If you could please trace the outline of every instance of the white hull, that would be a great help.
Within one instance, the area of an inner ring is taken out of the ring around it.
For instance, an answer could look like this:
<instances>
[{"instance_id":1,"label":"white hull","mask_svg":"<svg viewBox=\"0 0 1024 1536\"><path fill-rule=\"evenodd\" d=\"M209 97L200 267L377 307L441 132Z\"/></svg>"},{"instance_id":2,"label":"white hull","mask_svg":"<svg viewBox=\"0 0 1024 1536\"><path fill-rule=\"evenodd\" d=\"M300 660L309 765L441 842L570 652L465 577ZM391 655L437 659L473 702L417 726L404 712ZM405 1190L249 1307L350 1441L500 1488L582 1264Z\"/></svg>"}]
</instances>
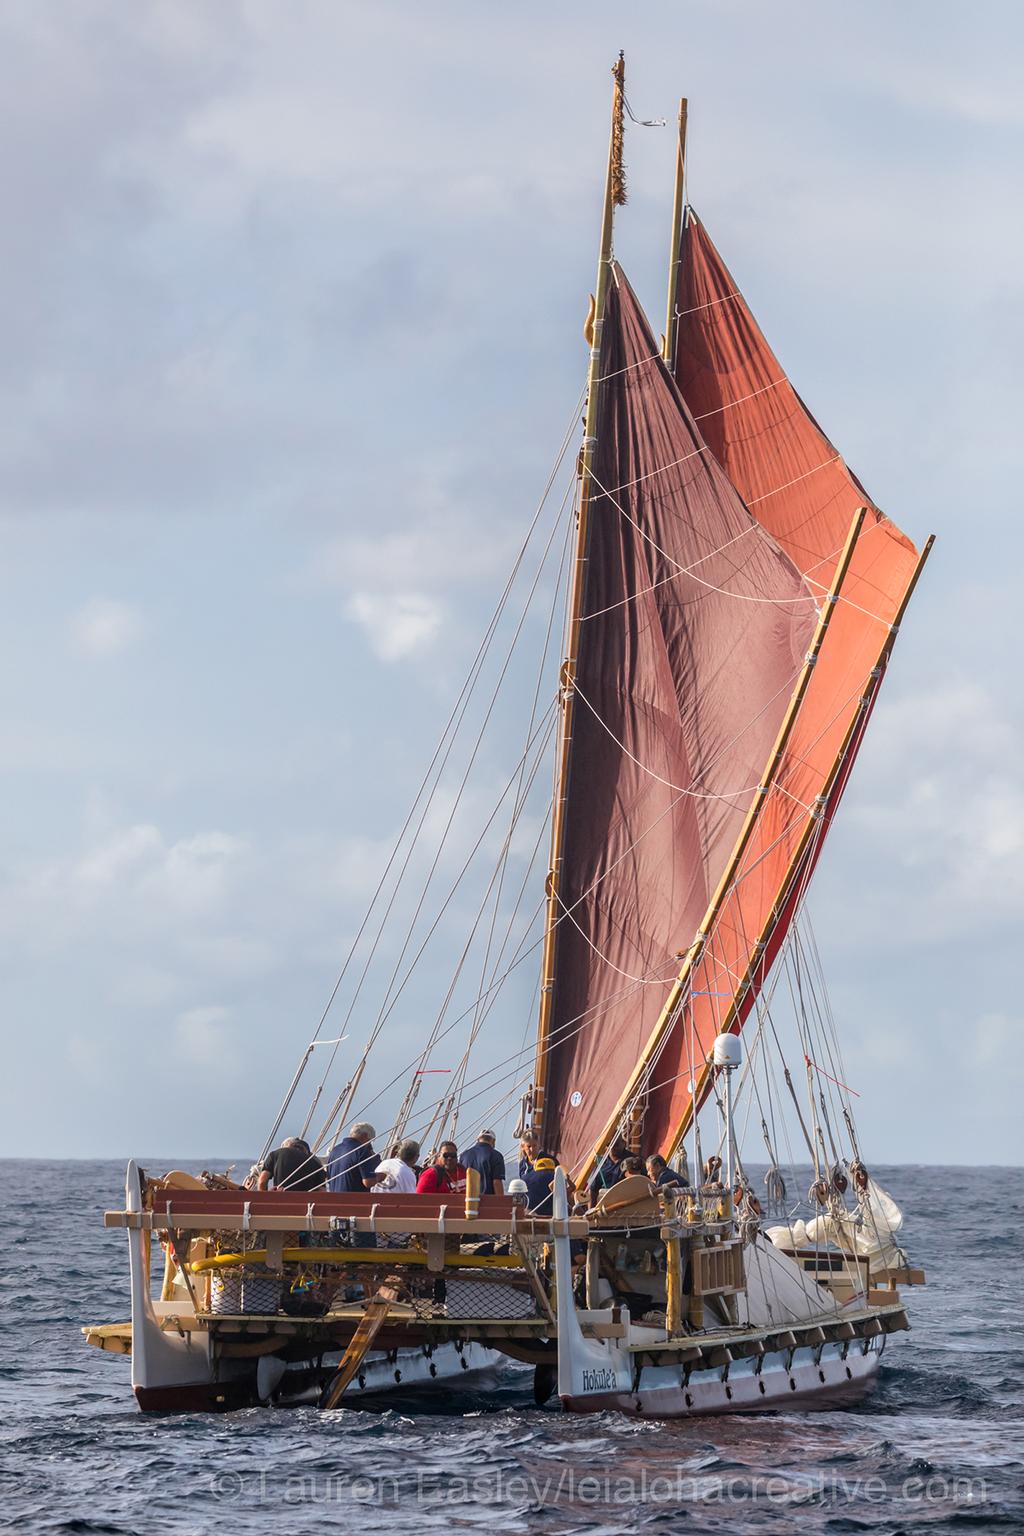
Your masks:
<instances>
[{"instance_id":1,"label":"white hull","mask_svg":"<svg viewBox=\"0 0 1024 1536\"><path fill-rule=\"evenodd\" d=\"M158 1412L204 1411L239 1407L256 1403L317 1401L322 1383L309 1384L309 1372L287 1370L282 1363L268 1356L238 1360L215 1360L208 1330L186 1325L191 1322L190 1310L175 1302L152 1301L145 1247L149 1235L137 1228L128 1229L132 1305L131 1338L132 1386L141 1408ZM345 1401L391 1392L402 1392L418 1384L443 1385L494 1367L500 1357L482 1345L469 1342L369 1353L345 1395ZM138 1165L129 1163L126 1184L126 1210L142 1210ZM328 1371L340 1361L340 1351L324 1360Z\"/></svg>"},{"instance_id":2,"label":"white hull","mask_svg":"<svg viewBox=\"0 0 1024 1536\"><path fill-rule=\"evenodd\" d=\"M886 1336L881 1329L870 1337L825 1341L813 1345L773 1348L731 1360L724 1348L725 1364L651 1364L650 1356L669 1343L664 1330L627 1323L621 1337L605 1338L585 1335L573 1301L570 1244L567 1236L554 1237L557 1285L558 1350L557 1391L564 1410L576 1413L616 1410L633 1416L663 1419L735 1412L752 1412L790 1408L822 1409L861 1398L873 1386ZM566 1214L565 1179L556 1174L553 1200L556 1219ZM603 1319L612 1324L611 1309ZM736 1341L746 1342L741 1331Z\"/></svg>"}]
</instances>

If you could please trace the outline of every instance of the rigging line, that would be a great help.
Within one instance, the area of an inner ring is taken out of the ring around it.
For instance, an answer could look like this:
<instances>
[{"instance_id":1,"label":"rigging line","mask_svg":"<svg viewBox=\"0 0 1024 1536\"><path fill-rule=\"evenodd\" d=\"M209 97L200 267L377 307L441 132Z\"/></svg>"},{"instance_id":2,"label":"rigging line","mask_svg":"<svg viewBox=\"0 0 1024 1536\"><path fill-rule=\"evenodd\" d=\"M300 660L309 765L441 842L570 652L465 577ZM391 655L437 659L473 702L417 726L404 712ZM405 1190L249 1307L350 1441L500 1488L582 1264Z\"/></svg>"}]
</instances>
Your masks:
<instances>
[{"instance_id":1,"label":"rigging line","mask_svg":"<svg viewBox=\"0 0 1024 1536\"><path fill-rule=\"evenodd\" d=\"M693 417L694 422L699 422L736 407L789 382L785 375L784 376L742 397L727 402L717 407Z\"/></svg>"},{"instance_id":2,"label":"rigging line","mask_svg":"<svg viewBox=\"0 0 1024 1536\"><path fill-rule=\"evenodd\" d=\"M514 833L524 809L545 752L550 734L549 729L535 761L524 790L524 776L527 770L529 746L520 761L508 833L499 855L498 864L489 884L487 893L456 974L445 1007L467 957L469 948L496 880L497 886L480 983L478 989L478 995L485 985L490 952L508 858ZM554 616L558 603L558 593L571 531L571 520L567 525L555 587L555 593L549 613L545 642L537 674L527 732L528 743L532 740L544 675ZM435 1026L434 1036L424 1049L423 1060L432 1048L436 1032L443 1018L444 1008ZM476 1026L471 1026L469 1045L471 1046ZM548 547L553 540L554 529ZM476 1007L479 1014L479 1000Z\"/></svg>"},{"instance_id":3,"label":"rigging line","mask_svg":"<svg viewBox=\"0 0 1024 1536\"><path fill-rule=\"evenodd\" d=\"M621 988L602 1001L587 1008L555 1029L553 1037L560 1044L580 1034L612 1007L639 990L635 983L627 987ZM523 1056L532 1056L534 1047L532 1043L493 1066L488 1067L477 1078L469 1079L470 1083L476 1082L502 1067L518 1060ZM361 1107L366 1111L411 1069L411 1065L405 1067L370 1100ZM537 942L508 968L513 969L533 949L537 947ZM542 903L535 911L530 925L540 914ZM443 1034L449 1033L457 1021L447 1027ZM467 1009L463 1017L467 1016L471 1009Z\"/></svg>"},{"instance_id":4,"label":"rigging line","mask_svg":"<svg viewBox=\"0 0 1024 1536\"><path fill-rule=\"evenodd\" d=\"M573 489L574 482L567 489L536 573L521 616L509 647L482 724L480 728L456 798L443 831L400 954L385 995L385 1004L393 986L426 898L473 766L498 697L499 691L521 633L547 558L561 515ZM397 898L401 881L409 865L416 841L423 826L430 806L440 784L441 774L456 741L453 735L413 839L407 851L399 878L378 929L373 945L365 963L355 992L346 1015L346 1022L351 1018L388 918ZM378 1037L380 1028L374 1025L364 1049L364 1060ZM525 544L515 569L506 587L505 598L508 595L525 553ZM461 726L469 701L468 695L456 731ZM539 509L531 529L531 536L539 516ZM326 1070L330 1070L333 1058Z\"/></svg>"},{"instance_id":5,"label":"rigging line","mask_svg":"<svg viewBox=\"0 0 1024 1536\"><path fill-rule=\"evenodd\" d=\"M572 911L592 894L623 860L630 856L649 833L653 831L664 818L671 813L678 801L674 800L624 851L607 869L592 882L591 886L578 897L569 910ZM505 982L512 971L518 967L536 949L543 943L545 935L541 934L529 947L515 957L501 977L488 988L488 993L496 993ZM737 880L730 889L728 894L732 894L739 879L743 878L757 868L759 863L773 851L774 847L788 835L790 829L787 825L776 841L769 846L755 863L748 871L744 871L742 876L738 876ZM471 1013L476 1004L474 1003L469 1006L443 1033L439 1038L443 1038L451 1029ZM530 921L527 932L544 906L543 898L535 909ZM829 730L834 720L828 723L820 734L822 735ZM566 914L563 912L556 920L556 926ZM318 1144L326 1134L326 1129L318 1140ZM400 1078L407 1069L403 1067L403 1071L399 1074ZM520 942L520 947L525 942L525 937ZM841 709L835 718L842 713ZM819 831L822 824L819 821Z\"/></svg>"},{"instance_id":6,"label":"rigging line","mask_svg":"<svg viewBox=\"0 0 1024 1536\"><path fill-rule=\"evenodd\" d=\"M445 843L496 704L514 652L520 638L564 508L574 488L575 481L564 497L525 603L496 682L474 746L463 775L462 781L410 924L403 946L387 989L382 1007L386 1006L424 904Z\"/></svg>"},{"instance_id":7,"label":"rigging line","mask_svg":"<svg viewBox=\"0 0 1024 1536\"><path fill-rule=\"evenodd\" d=\"M786 376L782 377L743 396L723 403L719 406L691 417L695 424L713 416L735 408L761 395L790 382ZM637 370L650 363L658 363L667 368L660 351L637 360L630 364L600 376L596 382L600 384ZM632 480L628 485L640 483ZM679 459L676 464L686 461ZM656 474L662 471L658 470L651 473ZM669 465L664 468L674 467ZM617 489L627 488L622 486Z\"/></svg>"},{"instance_id":8,"label":"rigging line","mask_svg":"<svg viewBox=\"0 0 1024 1536\"><path fill-rule=\"evenodd\" d=\"M441 907L426 933L401 982L393 994L391 989L410 941L408 938L399 957L385 1001L374 1027L373 1036L375 1040L397 1004L423 953L489 830L506 796L514 784L519 764L507 783L450 889ZM539 724L534 739L544 730L545 737L554 723L549 717L553 716L558 702L556 697L549 706ZM526 751L531 751L535 742L531 741ZM417 909L417 918L423 903Z\"/></svg>"},{"instance_id":9,"label":"rigging line","mask_svg":"<svg viewBox=\"0 0 1024 1536\"><path fill-rule=\"evenodd\" d=\"M467 960L481 922L490 902L491 895L499 881L518 821L518 814L513 819L506 836L497 866L492 874L480 906L429 1038L420 1056L421 1071L435 1045L448 1008ZM546 759L549 741L555 725L553 716L548 729L542 738L530 772L527 788L528 793L542 762ZM395 1129L396 1136L401 1132L401 1126L396 1124ZM457 1083L453 1082L450 1087L457 1091Z\"/></svg>"},{"instance_id":10,"label":"rigging line","mask_svg":"<svg viewBox=\"0 0 1024 1536\"><path fill-rule=\"evenodd\" d=\"M644 985L670 985L675 976L672 972L665 978L648 972L645 976L636 976L615 965L596 945L573 915L571 910L566 908L556 892L556 899L563 912L591 950L609 969L628 980ZM669 964L675 958L667 954L663 964Z\"/></svg>"},{"instance_id":11,"label":"rigging line","mask_svg":"<svg viewBox=\"0 0 1024 1536\"><path fill-rule=\"evenodd\" d=\"M581 617L581 622L587 622L638 600L663 586L676 580L680 575L691 574L696 567L721 554L735 543L755 532L763 533L763 529L752 519L748 526L716 548L686 566L634 593L603 608Z\"/></svg>"},{"instance_id":12,"label":"rigging line","mask_svg":"<svg viewBox=\"0 0 1024 1536\"><path fill-rule=\"evenodd\" d=\"M842 463L842 455L836 454L831 458L789 481L773 490L745 502L748 507L755 505L766 499L774 496L817 473L821 470L835 463Z\"/></svg>"},{"instance_id":13,"label":"rigging line","mask_svg":"<svg viewBox=\"0 0 1024 1536\"><path fill-rule=\"evenodd\" d=\"M600 1004L587 1009L558 1028L557 1032L567 1040L581 1033L592 1024L601 1013L640 989L634 985L617 992ZM480 1083L494 1074L520 1061L523 1056L533 1057L533 1043L488 1067L466 1083L467 1087ZM370 1108L403 1077L407 1068L401 1071L371 1099L362 1105L360 1113L364 1113ZM529 1071L517 1081L517 1085L527 1080L530 1075Z\"/></svg>"},{"instance_id":14,"label":"rigging line","mask_svg":"<svg viewBox=\"0 0 1024 1536\"><path fill-rule=\"evenodd\" d=\"M760 783L754 783L736 791L724 791L720 792L702 791L682 787L660 776L638 759L613 732L576 681L574 685L575 692L581 697L596 720L616 744L622 753L648 776L666 787L678 793L680 797L725 802L754 794L761 787ZM742 809L731 805L730 809Z\"/></svg>"},{"instance_id":15,"label":"rigging line","mask_svg":"<svg viewBox=\"0 0 1024 1536\"><path fill-rule=\"evenodd\" d=\"M550 607L527 729L527 737L533 728L547 666L547 660L563 585L573 529L573 518L566 521L566 530L558 569L556 573L552 602ZM499 966L522 900L522 890L517 901L492 971L491 954L511 843L510 838L506 848L504 866L495 899L480 975L478 991L485 989L488 978ZM488 1011L478 1004L470 1029L464 1060L463 1076L467 1069L472 1047ZM531 871L547 821L546 816L526 875ZM525 803L521 776L516 798ZM518 814L514 806L513 815Z\"/></svg>"},{"instance_id":16,"label":"rigging line","mask_svg":"<svg viewBox=\"0 0 1024 1536\"><path fill-rule=\"evenodd\" d=\"M723 296L683 310L676 307L674 311L676 319L712 308L738 298L742 300L742 294L737 290Z\"/></svg>"},{"instance_id":17,"label":"rigging line","mask_svg":"<svg viewBox=\"0 0 1024 1536\"><path fill-rule=\"evenodd\" d=\"M790 608L799 603L809 602L817 607L817 599L811 594L786 598L774 598L734 592L707 581L684 568L657 543L624 508L612 492L607 491L591 468L590 477L601 492L652 548L676 569L676 575L687 575L700 586L737 600L785 608ZM675 467L667 464L663 469ZM619 486L618 491L629 487ZM651 474L664 472L660 469ZM640 483L634 480L630 485ZM645 479L651 476L639 477Z\"/></svg>"},{"instance_id":18,"label":"rigging line","mask_svg":"<svg viewBox=\"0 0 1024 1536\"><path fill-rule=\"evenodd\" d=\"M845 1079L848 1075L843 1058L839 1036L832 1010L826 979L819 951L809 908L805 908L802 914L803 925L807 935L824 1005L827 1028L826 1037L826 1051L830 1067ZM843 1111L852 1117L853 1107L848 1096L842 1104Z\"/></svg>"},{"instance_id":19,"label":"rigging line","mask_svg":"<svg viewBox=\"0 0 1024 1536\"><path fill-rule=\"evenodd\" d=\"M582 392L573 411L572 420L567 428L553 468L507 582L486 630L476 656L450 715L384 870L318 1023L313 1039L318 1037L338 992L404 839L453 723L459 714L460 706L465 701L459 720L460 724L497 628L498 623L531 540L576 428L576 421L583 398ZM303 1133L308 1129L308 1125L334 1062L339 1047L335 1046L316 1092ZM264 1149L263 1156L279 1129L292 1097L298 1085L296 1081L282 1106L277 1120ZM428 809L440 779L440 774L454 744L459 725L456 725L435 784L428 800ZM411 851L410 847L402 872L407 868ZM420 824L421 828L425 818L426 810ZM393 899L386 911L391 910ZM418 835L418 827L413 843Z\"/></svg>"}]
</instances>

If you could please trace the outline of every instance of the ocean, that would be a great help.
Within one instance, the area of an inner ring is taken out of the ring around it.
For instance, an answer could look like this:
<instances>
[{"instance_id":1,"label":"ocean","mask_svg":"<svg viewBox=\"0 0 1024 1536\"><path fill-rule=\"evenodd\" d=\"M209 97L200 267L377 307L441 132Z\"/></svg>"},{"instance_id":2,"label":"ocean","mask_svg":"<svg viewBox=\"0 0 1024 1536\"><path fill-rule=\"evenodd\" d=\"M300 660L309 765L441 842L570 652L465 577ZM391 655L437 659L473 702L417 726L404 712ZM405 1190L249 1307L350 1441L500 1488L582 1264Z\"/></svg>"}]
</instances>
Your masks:
<instances>
[{"instance_id":1,"label":"ocean","mask_svg":"<svg viewBox=\"0 0 1024 1536\"><path fill-rule=\"evenodd\" d=\"M125 1234L102 1229L102 1211L124 1203L121 1162L0 1161L1 1323L0 1525L21 1533L108 1533L131 1536L355 1531L365 1536L465 1531L614 1533L639 1531L872 1533L1024 1531L1024 1337L1020 1292L1024 1263L1021 1169L873 1167L904 1209L906 1246L928 1276L927 1288L907 1292L913 1331L889 1338L875 1393L862 1406L840 1412L639 1423L612 1415L572 1417L533 1405L530 1373L511 1364L463 1390L320 1415L314 1408L249 1410L222 1416L149 1417L139 1414L130 1389L128 1360L86 1346L80 1326L128 1317Z\"/></svg>"}]
</instances>

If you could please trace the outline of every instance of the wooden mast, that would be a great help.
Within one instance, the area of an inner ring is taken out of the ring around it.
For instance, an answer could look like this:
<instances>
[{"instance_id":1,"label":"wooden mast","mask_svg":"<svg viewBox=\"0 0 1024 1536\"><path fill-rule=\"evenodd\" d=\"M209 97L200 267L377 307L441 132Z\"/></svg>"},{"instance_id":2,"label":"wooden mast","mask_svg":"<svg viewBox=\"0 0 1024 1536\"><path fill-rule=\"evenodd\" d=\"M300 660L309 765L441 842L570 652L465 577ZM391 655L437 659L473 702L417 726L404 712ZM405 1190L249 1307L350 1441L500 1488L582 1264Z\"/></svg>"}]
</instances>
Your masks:
<instances>
[{"instance_id":1,"label":"wooden mast","mask_svg":"<svg viewBox=\"0 0 1024 1536\"><path fill-rule=\"evenodd\" d=\"M663 340L663 358L671 372L673 368L678 325L677 308L678 273L681 253L681 240L684 198L685 159L688 103L685 97L680 99L678 121L678 142L672 218L666 322Z\"/></svg>"},{"instance_id":2,"label":"wooden mast","mask_svg":"<svg viewBox=\"0 0 1024 1536\"><path fill-rule=\"evenodd\" d=\"M586 1181L618 1134L621 1120L641 1087L651 1059L674 1026L690 984L690 979L730 892L765 803L803 701L842 588L866 514L864 506L856 513L836 569L831 591L823 603L817 627L771 751L730 858L710 902L695 939L684 958L682 967L633 1071L590 1157L579 1172L578 1184Z\"/></svg>"},{"instance_id":3,"label":"wooden mast","mask_svg":"<svg viewBox=\"0 0 1024 1536\"><path fill-rule=\"evenodd\" d=\"M554 986L554 967L564 840L566 797L574 711L574 692L585 585L593 461L596 442L601 341L612 254L614 206L625 201L622 158L624 91L624 57L621 53L612 70L614 82L611 113L611 127L595 292L585 334L590 342L585 429L580 458L580 494L575 559L573 569L566 651L561 674L561 728L559 737L552 817L550 866L546 884L546 905L537 1047L531 1109L531 1130L541 1139L544 1133L545 1098Z\"/></svg>"},{"instance_id":4,"label":"wooden mast","mask_svg":"<svg viewBox=\"0 0 1024 1536\"><path fill-rule=\"evenodd\" d=\"M850 749L863 725L879 688L891 655L903 617L934 542L933 534L926 541L891 624L886 630L857 709L833 761L816 806L826 806L846 763ZM766 922L751 949L751 956L719 1028L719 1033L730 1032L735 1025L738 1013L779 917L793 893L795 880L799 878L804 858L819 822L819 813L814 809L808 816L797 847L789 863ZM675 1153L690 1127L695 1109L702 1101L711 1069L707 1063L702 1063L688 1106L673 1134L671 1142L664 1154L669 1158Z\"/></svg>"}]
</instances>

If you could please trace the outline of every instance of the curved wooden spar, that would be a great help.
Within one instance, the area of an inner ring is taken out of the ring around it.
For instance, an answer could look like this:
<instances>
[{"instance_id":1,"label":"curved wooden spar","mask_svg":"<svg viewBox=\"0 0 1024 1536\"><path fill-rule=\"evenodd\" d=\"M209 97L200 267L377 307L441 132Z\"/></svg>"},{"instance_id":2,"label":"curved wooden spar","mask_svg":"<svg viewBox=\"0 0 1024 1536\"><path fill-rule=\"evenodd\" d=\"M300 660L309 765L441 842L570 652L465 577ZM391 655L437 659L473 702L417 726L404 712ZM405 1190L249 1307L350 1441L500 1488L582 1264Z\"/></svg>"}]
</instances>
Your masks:
<instances>
[{"instance_id":1,"label":"curved wooden spar","mask_svg":"<svg viewBox=\"0 0 1024 1536\"><path fill-rule=\"evenodd\" d=\"M552 1013L557 925L560 911L559 891L564 845L566 792L573 723L575 683L585 583L594 449L596 444L601 342L605 305L611 268L614 207L624 199L622 164L624 89L624 59L621 54L612 71L614 80L610 139L590 342L585 429L580 464L581 488L566 649L561 678L561 717L552 818L550 867L546 887L546 907L536 1061L532 1095L531 1128L539 1138L543 1135L544 1103Z\"/></svg>"}]
</instances>

